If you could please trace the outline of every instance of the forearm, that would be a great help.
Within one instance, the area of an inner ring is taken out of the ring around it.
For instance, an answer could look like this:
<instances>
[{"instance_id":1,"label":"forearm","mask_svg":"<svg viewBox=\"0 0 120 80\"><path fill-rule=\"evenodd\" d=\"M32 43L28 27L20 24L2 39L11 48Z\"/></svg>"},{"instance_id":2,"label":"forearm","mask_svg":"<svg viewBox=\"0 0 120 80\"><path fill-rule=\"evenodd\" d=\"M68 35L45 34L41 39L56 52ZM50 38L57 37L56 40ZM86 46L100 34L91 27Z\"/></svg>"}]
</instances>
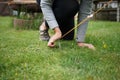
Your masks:
<instances>
[{"instance_id":1,"label":"forearm","mask_svg":"<svg viewBox=\"0 0 120 80\"><path fill-rule=\"evenodd\" d=\"M54 28L59 26L56 19L52 9L52 5L53 1L51 0L41 0L41 7L44 17L48 24L51 29L55 29Z\"/></svg>"}]
</instances>

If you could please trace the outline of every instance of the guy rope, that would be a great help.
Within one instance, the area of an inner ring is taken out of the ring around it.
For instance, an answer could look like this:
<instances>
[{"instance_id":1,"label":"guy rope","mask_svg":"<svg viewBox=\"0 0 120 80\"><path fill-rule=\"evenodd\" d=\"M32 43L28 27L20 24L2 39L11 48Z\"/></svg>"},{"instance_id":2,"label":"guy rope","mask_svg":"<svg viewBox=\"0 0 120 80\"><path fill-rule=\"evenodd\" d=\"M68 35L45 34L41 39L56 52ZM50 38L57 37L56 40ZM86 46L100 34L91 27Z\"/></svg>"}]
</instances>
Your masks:
<instances>
[{"instance_id":1,"label":"guy rope","mask_svg":"<svg viewBox=\"0 0 120 80\"><path fill-rule=\"evenodd\" d=\"M64 34L61 38L65 37L65 36L75 29L77 28L82 24L91 18L103 9L105 8L103 7L105 7L111 3L113 1L111 0L109 1L100 8L95 12L93 12L93 13L89 15L84 19L80 22L74 27Z\"/></svg>"}]
</instances>

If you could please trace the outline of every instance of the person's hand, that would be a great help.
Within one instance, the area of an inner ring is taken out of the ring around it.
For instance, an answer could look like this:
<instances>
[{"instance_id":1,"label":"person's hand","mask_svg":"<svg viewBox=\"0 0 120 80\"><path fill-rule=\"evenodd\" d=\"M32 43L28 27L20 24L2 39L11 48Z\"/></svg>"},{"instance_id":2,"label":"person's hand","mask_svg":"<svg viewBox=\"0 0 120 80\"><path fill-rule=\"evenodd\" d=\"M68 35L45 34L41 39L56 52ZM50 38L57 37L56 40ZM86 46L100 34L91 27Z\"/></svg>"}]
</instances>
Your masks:
<instances>
[{"instance_id":1,"label":"person's hand","mask_svg":"<svg viewBox=\"0 0 120 80\"><path fill-rule=\"evenodd\" d=\"M79 47L84 47L88 48L92 50L96 50L94 46L94 45L86 43L79 42L77 43Z\"/></svg>"},{"instance_id":2,"label":"person's hand","mask_svg":"<svg viewBox=\"0 0 120 80\"><path fill-rule=\"evenodd\" d=\"M51 48L55 47L55 41L61 38L62 34L59 28L60 27L56 27L54 30L55 34L52 36L48 42L48 45L47 46Z\"/></svg>"}]
</instances>

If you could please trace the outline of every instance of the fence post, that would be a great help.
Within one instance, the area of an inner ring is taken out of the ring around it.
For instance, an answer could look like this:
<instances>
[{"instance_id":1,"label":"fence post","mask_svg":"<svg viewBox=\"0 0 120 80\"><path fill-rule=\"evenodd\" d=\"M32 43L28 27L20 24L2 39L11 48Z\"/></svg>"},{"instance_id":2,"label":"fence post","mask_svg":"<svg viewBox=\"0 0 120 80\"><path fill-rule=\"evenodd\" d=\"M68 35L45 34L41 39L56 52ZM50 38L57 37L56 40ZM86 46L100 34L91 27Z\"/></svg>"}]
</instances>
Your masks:
<instances>
[{"instance_id":1,"label":"fence post","mask_svg":"<svg viewBox=\"0 0 120 80\"><path fill-rule=\"evenodd\" d=\"M118 0L118 4L117 11L117 22L119 22L120 20L120 1Z\"/></svg>"}]
</instances>

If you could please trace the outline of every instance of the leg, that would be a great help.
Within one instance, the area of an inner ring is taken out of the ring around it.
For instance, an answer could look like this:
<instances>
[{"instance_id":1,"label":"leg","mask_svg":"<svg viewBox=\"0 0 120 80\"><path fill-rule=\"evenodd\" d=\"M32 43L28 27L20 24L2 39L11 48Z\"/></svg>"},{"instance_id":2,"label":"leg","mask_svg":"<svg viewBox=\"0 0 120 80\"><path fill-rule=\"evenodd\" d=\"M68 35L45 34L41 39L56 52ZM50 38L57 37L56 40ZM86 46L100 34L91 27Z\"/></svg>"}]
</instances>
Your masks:
<instances>
[{"instance_id":1,"label":"leg","mask_svg":"<svg viewBox=\"0 0 120 80\"><path fill-rule=\"evenodd\" d=\"M47 30L49 28L45 25L45 21L40 25L39 30Z\"/></svg>"},{"instance_id":2,"label":"leg","mask_svg":"<svg viewBox=\"0 0 120 80\"><path fill-rule=\"evenodd\" d=\"M88 24L88 21L86 21L86 22L79 26L77 30L77 39L76 40L78 44L78 46L82 47L86 47L91 49L95 49L93 45L91 44L84 43L86 32ZM78 17L78 22L82 21L84 19L91 13L92 7L92 0L81 0L80 5L80 7Z\"/></svg>"},{"instance_id":3,"label":"leg","mask_svg":"<svg viewBox=\"0 0 120 80\"><path fill-rule=\"evenodd\" d=\"M60 28L62 32L62 35L66 34L66 33L74 27L74 18L75 17L71 18L65 22L66 21L61 22L64 24L61 24ZM72 31L61 39L65 40L73 40L74 38L74 33L75 31L74 30Z\"/></svg>"},{"instance_id":4,"label":"leg","mask_svg":"<svg viewBox=\"0 0 120 80\"><path fill-rule=\"evenodd\" d=\"M48 28L45 24L45 21L44 21L39 28L40 35L40 39L43 41L48 41L50 37L48 32Z\"/></svg>"},{"instance_id":5,"label":"leg","mask_svg":"<svg viewBox=\"0 0 120 80\"><path fill-rule=\"evenodd\" d=\"M77 13L79 9L79 5L77 1L75 0L55 0L53 6L53 10L58 23L60 28L63 35L68 32L68 31L74 27L74 17L76 13ZM62 38L64 40L73 40L74 38L74 29L73 31L69 33L69 34ZM69 5L68 3L69 1Z\"/></svg>"}]
</instances>

